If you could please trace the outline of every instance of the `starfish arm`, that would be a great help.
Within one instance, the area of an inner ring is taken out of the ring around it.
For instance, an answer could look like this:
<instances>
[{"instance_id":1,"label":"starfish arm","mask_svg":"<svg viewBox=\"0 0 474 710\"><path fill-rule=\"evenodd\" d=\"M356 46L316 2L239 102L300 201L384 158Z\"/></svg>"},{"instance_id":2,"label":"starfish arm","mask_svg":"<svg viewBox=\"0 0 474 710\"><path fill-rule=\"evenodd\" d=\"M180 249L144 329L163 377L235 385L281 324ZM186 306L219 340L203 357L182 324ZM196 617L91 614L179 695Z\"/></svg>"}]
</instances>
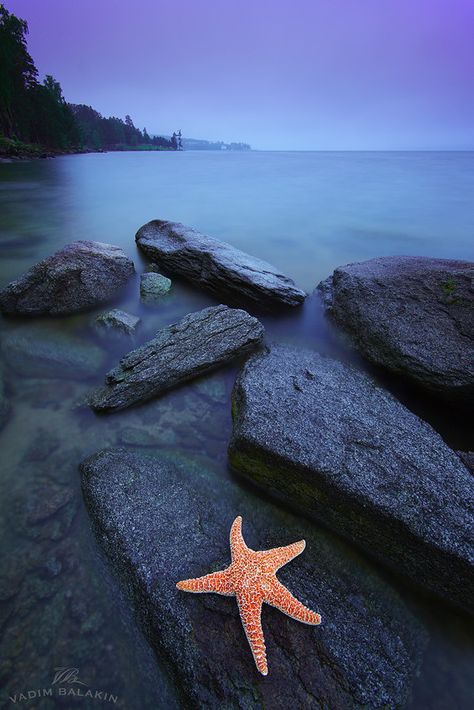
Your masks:
<instances>
[{"instance_id":1,"label":"starfish arm","mask_svg":"<svg viewBox=\"0 0 474 710\"><path fill-rule=\"evenodd\" d=\"M230 540L231 556L233 560L238 558L244 554L249 549L246 544L243 538L242 531L242 517L238 516L234 521L231 527L230 536Z\"/></svg>"},{"instance_id":2,"label":"starfish arm","mask_svg":"<svg viewBox=\"0 0 474 710\"><path fill-rule=\"evenodd\" d=\"M266 551L261 552L262 556L265 561L272 569L275 572L304 551L306 544L304 540L285 546L276 548Z\"/></svg>"},{"instance_id":3,"label":"starfish arm","mask_svg":"<svg viewBox=\"0 0 474 710\"><path fill-rule=\"evenodd\" d=\"M180 590L195 593L199 593L212 592L224 595L231 595L235 593L232 587L230 575L227 572L227 570L217 572L213 573L197 578L180 581L175 586Z\"/></svg>"},{"instance_id":4,"label":"starfish arm","mask_svg":"<svg viewBox=\"0 0 474 710\"><path fill-rule=\"evenodd\" d=\"M261 613L263 600L254 598L249 594L243 594L241 593L236 595L239 608L240 616L257 668L262 675L267 675L268 671L265 644L261 621Z\"/></svg>"},{"instance_id":5,"label":"starfish arm","mask_svg":"<svg viewBox=\"0 0 474 710\"><path fill-rule=\"evenodd\" d=\"M275 578L270 587L265 593L265 602L277 608L285 614L301 622L312 625L317 625L321 623L321 616L317 613L310 610L291 594L288 589Z\"/></svg>"}]
</instances>

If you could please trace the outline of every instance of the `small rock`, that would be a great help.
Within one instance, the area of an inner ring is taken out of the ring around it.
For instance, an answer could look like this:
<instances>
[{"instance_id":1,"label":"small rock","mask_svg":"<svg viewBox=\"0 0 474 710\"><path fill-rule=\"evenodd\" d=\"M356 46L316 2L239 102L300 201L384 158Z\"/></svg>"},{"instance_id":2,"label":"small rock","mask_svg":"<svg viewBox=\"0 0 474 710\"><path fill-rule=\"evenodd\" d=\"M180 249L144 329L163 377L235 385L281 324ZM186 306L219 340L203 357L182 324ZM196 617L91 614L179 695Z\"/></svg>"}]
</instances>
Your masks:
<instances>
[{"instance_id":1,"label":"small rock","mask_svg":"<svg viewBox=\"0 0 474 710\"><path fill-rule=\"evenodd\" d=\"M37 462L44 461L50 458L51 454L59 448L61 441L56 432L41 427L28 447L22 460L24 462Z\"/></svg>"},{"instance_id":2,"label":"small rock","mask_svg":"<svg viewBox=\"0 0 474 710\"><path fill-rule=\"evenodd\" d=\"M291 279L281 274L271 265L247 254L225 243L204 235L182 224L161 220L153 220L140 228L136 235L137 245L147 256L161 264L168 272L185 278L219 297L226 297L230 304L240 304L247 301L252 301L263 307L298 306L304 301L306 294L295 286Z\"/></svg>"},{"instance_id":3,"label":"small rock","mask_svg":"<svg viewBox=\"0 0 474 710\"><path fill-rule=\"evenodd\" d=\"M73 493L69 488L57 487L50 485L38 490L36 500L31 500L28 504L26 512L26 520L27 524L32 525L40 524L58 512L62 508L70 503L73 499Z\"/></svg>"},{"instance_id":4,"label":"small rock","mask_svg":"<svg viewBox=\"0 0 474 710\"><path fill-rule=\"evenodd\" d=\"M225 382L221 378L213 377L205 377L207 378L202 378L196 382L196 391L206 399L216 404L225 404L228 398L228 394Z\"/></svg>"},{"instance_id":5,"label":"small rock","mask_svg":"<svg viewBox=\"0 0 474 710\"><path fill-rule=\"evenodd\" d=\"M229 451L231 466L267 491L335 530L399 573L407 575L417 583L469 610L474 611L474 479L458 457L432 428L412 413L365 374L316 353L289 347L275 346L269 353L251 358L245 366L235 385L233 397L234 432Z\"/></svg>"},{"instance_id":6,"label":"small rock","mask_svg":"<svg viewBox=\"0 0 474 710\"><path fill-rule=\"evenodd\" d=\"M152 431L142 427L128 426L119 431L118 438L119 443L129 446L144 447L156 447L161 445L170 446L175 445L177 440L176 434L170 428L159 428L155 427Z\"/></svg>"},{"instance_id":7,"label":"small rock","mask_svg":"<svg viewBox=\"0 0 474 710\"><path fill-rule=\"evenodd\" d=\"M52 315L76 313L108 301L115 297L121 288L135 271L133 263L118 246L89 241L77 241L67 246L33 266L24 274L0 292L0 309L7 314L36 315Z\"/></svg>"},{"instance_id":8,"label":"small rock","mask_svg":"<svg viewBox=\"0 0 474 710\"><path fill-rule=\"evenodd\" d=\"M141 300L146 303L158 301L170 291L172 283L170 279L158 273L152 272L142 273L140 280L140 292Z\"/></svg>"},{"instance_id":9,"label":"small rock","mask_svg":"<svg viewBox=\"0 0 474 710\"><path fill-rule=\"evenodd\" d=\"M100 314L96 317L95 322L96 330L102 335L119 334L133 335L142 319L138 317L118 309L114 309L104 313Z\"/></svg>"},{"instance_id":10,"label":"small rock","mask_svg":"<svg viewBox=\"0 0 474 710\"><path fill-rule=\"evenodd\" d=\"M63 568L61 560L53 555L47 559L42 569L45 576L50 578L58 576L61 572Z\"/></svg>"},{"instance_id":11,"label":"small rock","mask_svg":"<svg viewBox=\"0 0 474 710\"><path fill-rule=\"evenodd\" d=\"M160 273L161 269L159 265L155 263L152 262L148 264L145 270L147 272L153 272Z\"/></svg>"},{"instance_id":12,"label":"small rock","mask_svg":"<svg viewBox=\"0 0 474 710\"><path fill-rule=\"evenodd\" d=\"M88 402L92 408L99 411L118 410L152 398L181 383L215 369L257 347L263 339L264 329L260 322L245 311L221 305L187 315L181 321L162 330L155 338L122 358L118 366L106 375L106 385L92 394Z\"/></svg>"}]
</instances>

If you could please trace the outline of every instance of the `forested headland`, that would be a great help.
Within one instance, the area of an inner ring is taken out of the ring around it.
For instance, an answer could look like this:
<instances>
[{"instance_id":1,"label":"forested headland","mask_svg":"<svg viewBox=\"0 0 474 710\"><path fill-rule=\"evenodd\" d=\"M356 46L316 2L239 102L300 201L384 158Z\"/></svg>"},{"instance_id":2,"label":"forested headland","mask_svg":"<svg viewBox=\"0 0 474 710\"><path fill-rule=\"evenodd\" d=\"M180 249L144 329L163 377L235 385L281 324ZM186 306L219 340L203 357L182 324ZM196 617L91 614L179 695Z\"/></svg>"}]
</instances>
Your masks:
<instances>
[{"instance_id":1,"label":"forested headland","mask_svg":"<svg viewBox=\"0 0 474 710\"><path fill-rule=\"evenodd\" d=\"M178 150L181 146L181 134L175 132L171 138L148 135L146 128L142 131L134 126L132 119L127 115L124 120L116 117L104 117L90 106L69 104L63 95L60 83L48 74L41 83L38 77L38 71L27 47L28 26L26 21L17 17L0 4L0 155L19 157L27 155L52 155L61 153L109 150Z\"/></svg>"}]
</instances>

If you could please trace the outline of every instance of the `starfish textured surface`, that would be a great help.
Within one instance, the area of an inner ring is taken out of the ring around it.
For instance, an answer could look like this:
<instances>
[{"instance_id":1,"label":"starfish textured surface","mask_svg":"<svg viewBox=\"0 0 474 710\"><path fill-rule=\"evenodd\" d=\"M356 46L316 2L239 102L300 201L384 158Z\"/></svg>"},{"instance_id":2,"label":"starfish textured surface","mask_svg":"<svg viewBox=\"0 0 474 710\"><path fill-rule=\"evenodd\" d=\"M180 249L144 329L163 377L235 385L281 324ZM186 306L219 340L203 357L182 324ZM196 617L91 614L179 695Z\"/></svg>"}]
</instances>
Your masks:
<instances>
[{"instance_id":1,"label":"starfish textured surface","mask_svg":"<svg viewBox=\"0 0 474 710\"><path fill-rule=\"evenodd\" d=\"M263 551L255 551L247 547L242 535L242 519L239 515L233 522L230 533L231 565L224 570L193 579L178 582L176 586L181 590L196 593L212 592L229 596L236 596L242 623L258 669L265 676L268 672L265 644L261 621L261 610L264 602L274 606L287 615L306 624L317 625L322 621L320 615L310 610L292 595L287 588L277 580L276 571L304 551L306 544L304 540L286 546Z\"/></svg>"}]
</instances>

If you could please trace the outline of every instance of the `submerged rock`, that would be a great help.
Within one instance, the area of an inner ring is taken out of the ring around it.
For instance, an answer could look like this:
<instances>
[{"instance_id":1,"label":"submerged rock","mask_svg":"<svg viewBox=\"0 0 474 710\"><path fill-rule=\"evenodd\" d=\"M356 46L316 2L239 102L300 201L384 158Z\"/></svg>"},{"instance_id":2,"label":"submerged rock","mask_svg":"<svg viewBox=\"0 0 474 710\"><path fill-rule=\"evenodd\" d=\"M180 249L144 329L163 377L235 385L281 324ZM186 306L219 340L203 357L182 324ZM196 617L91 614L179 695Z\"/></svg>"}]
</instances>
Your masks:
<instances>
[{"instance_id":1,"label":"submerged rock","mask_svg":"<svg viewBox=\"0 0 474 710\"><path fill-rule=\"evenodd\" d=\"M2 339L2 352L5 362L13 370L24 377L45 378L85 379L93 376L103 368L106 356L102 349L92 344L86 344L81 340L61 332L52 332L37 328L33 328L26 330L13 331L4 335Z\"/></svg>"},{"instance_id":2,"label":"submerged rock","mask_svg":"<svg viewBox=\"0 0 474 710\"><path fill-rule=\"evenodd\" d=\"M402 376L410 378L418 385L456 403L473 404L474 398L474 264L470 262L405 256L378 258L337 268L329 279L319 285L328 314L350 337L355 346L372 362Z\"/></svg>"},{"instance_id":3,"label":"submerged rock","mask_svg":"<svg viewBox=\"0 0 474 710\"><path fill-rule=\"evenodd\" d=\"M72 243L33 266L24 274L0 292L0 309L7 314L34 315L55 315L79 312L111 300L134 273L134 265L121 248L112 245L90 241L78 241Z\"/></svg>"},{"instance_id":4,"label":"submerged rock","mask_svg":"<svg viewBox=\"0 0 474 710\"><path fill-rule=\"evenodd\" d=\"M111 333L119 335L121 334L132 335L135 333L138 326L141 321L142 320L138 317L118 309L114 309L105 313L99 314L95 320L95 324L97 331L101 334L109 334Z\"/></svg>"},{"instance_id":5,"label":"submerged rock","mask_svg":"<svg viewBox=\"0 0 474 710\"><path fill-rule=\"evenodd\" d=\"M234 484L189 462L148 457L114 448L91 457L81 465L83 493L98 539L129 593L145 634L158 657L169 664L187 707L234 707L245 708L334 707L342 710L363 707L401 707L407 699L419 666L426 635L395 592L360 558L319 528L254 497ZM175 589L176 581L224 568L230 561L229 528L237 513L242 515L246 542L255 549L264 549L306 538L306 552L278 572L280 579L299 599L322 615L321 627L307 627L265 605L262 613L270 671L266 680L257 673L240 621L235 599L212 594L188 595Z\"/></svg>"},{"instance_id":6,"label":"submerged rock","mask_svg":"<svg viewBox=\"0 0 474 710\"><path fill-rule=\"evenodd\" d=\"M379 560L435 592L472 611L474 606L474 479L455 452L448 448L439 435L366 375L317 353L276 345L269 353L254 357L245 366L235 385L233 397L234 430L229 452L232 468L253 480L261 487L348 538Z\"/></svg>"},{"instance_id":7,"label":"submerged rock","mask_svg":"<svg viewBox=\"0 0 474 710\"><path fill-rule=\"evenodd\" d=\"M159 265L155 263L151 262L145 267L145 271L146 273L153 272L160 273L161 269Z\"/></svg>"},{"instance_id":8,"label":"submerged rock","mask_svg":"<svg viewBox=\"0 0 474 710\"><path fill-rule=\"evenodd\" d=\"M141 275L140 280L140 292L141 300L146 303L154 302L159 300L170 291L172 283L170 279L156 272L146 272Z\"/></svg>"},{"instance_id":9,"label":"submerged rock","mask_svg":"<svg viewBox=\"0 0 474 710\"><path fill-rule=\"evenodd\" d=\"M181 383L215 369L227 362L254 349L263 340L264 330L260 322L245 311L221 305L187 315L180 321L162 330L155 338L122 358L118 366L106 375L106 385L91 395L89 402L92 408L99 411L118 410L152 398Z\"/></svg>"},{"instance_id":10,"label":"submerged rock","mask_svg":"<svg viewBox=\"0 0 474 710\"><path fill-rule=\"evenodd\" d=\"M119 443L130 447L148 447L175 446L177 442L177 437L171 428L162 428L154 426L150 428L143 426L127 426L118 431L117 439Z\"/></svg>"},{"instance_id":11,"label":"submerged rock","mask_svg":"<svg viewBox=\"0 0 474 710\"><path fill-rule=\"evenodd\" d=\"M263 307L288 306L300 305L304 300L306 294L295 286L291 279L279 273L274 267L235 248L230 245L202 234L181 224L162 220L153 220L140 228L136 235L136 243L144 253L169 272L185 278L219 297L227 297L232 304L248 301L252 301Z\"/></svg>"},{"instance_id":12,"label":"submerged rock","mask_svg":"<svg viewBox=\"0 0 474 710\"><path fill-rule=\"evenodd\" d=\"M0 431L6 423L10 412L10 404L5 392L5 389L3 372L0 368Z\"/></svg>"}]
</instances>

